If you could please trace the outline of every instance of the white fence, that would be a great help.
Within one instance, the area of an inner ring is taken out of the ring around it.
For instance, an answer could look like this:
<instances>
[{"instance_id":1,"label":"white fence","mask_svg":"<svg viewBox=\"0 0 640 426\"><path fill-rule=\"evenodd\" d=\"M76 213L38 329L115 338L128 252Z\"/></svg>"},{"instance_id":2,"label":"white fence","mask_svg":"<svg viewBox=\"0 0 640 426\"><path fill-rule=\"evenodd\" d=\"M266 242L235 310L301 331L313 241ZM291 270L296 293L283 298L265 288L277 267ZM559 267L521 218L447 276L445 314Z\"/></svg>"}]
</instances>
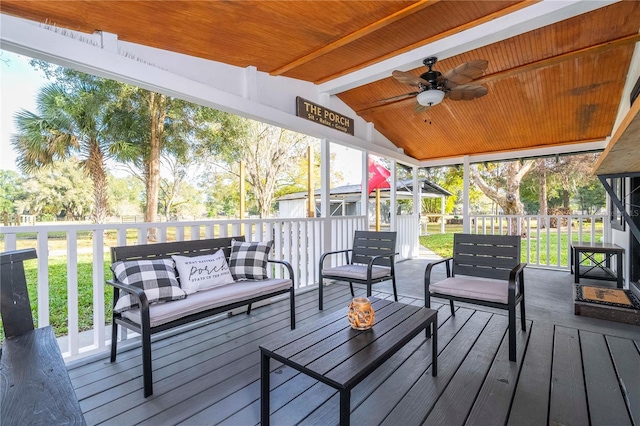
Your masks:
<instances>
[{"instance_id":1,"label":"white fence","mask_svg":"<svg viewBox=\"0 0 640 426\"><path fill-rule=\"evenodd\" d=\"M66 297L67 347L61 349L65 358L72 358L107 349L109 334L105 332L106 313L111 300L111 288L107 289L105 298L105 268L109 278L109 247L147 243L147 232L149 228L156 228L158 242L192 240L239 235L244 235L247 241L259 241L274 240L273 258L291 262L295 274L297 289L317 283L319 257L323 252L351 248L354 230L366 230L368 225L365 216L349 216L311 219L284 219L217 220L165 223L95 224L39 226L17 226L0 228L0 232L4 237L4 251L33 247L37 252L37 299L30 302L37 303L37 327L49 325L52 317L49 308L52 296L58 299ZM57 270L56 275L65 275L66 285L66 294L51 293L50 280L60 280L60 276L52 277L50 271L56 258L63 259L66 266L66 274ZM81 323L79 312L88 310L93 313L91 324ZM345 262L341 256L333 256L331 261L334 266ZM88 329L92 336L87 340L85 332L80 339L80 331ZM90 274L92 279L81 278L80 274ZM53 312L58 319L65 312ZM276 274L281 274L281 270L276 270Z\"/></svg>"},{"instance_id":2,"label":"white fence","mask_svg":"<svg viewBox=\"0 0 640 426\"><path fill-rule=\"evenodd\" d=\"M472 223L471 232L477 234L505 235L510 233L510 225L519 234L523 235L523 256L522 260L532 266L538 266L553 269L569 269L571 243L597 242L610 242L610 225L607 215L548 215L544 216L534 215L517 216L481 215L472 216Z\"/></svg>"},{"instance_id":3,"label":"white fence","mask_svg":"<svg viewBox=\"0 0 640 426\"><path fill-rule=\"evenodd\" d=\"M416 237L419 233L420 224L418 219L412 215L397 215L396 220L397 241L396 245L399 256L397 260L409 259L418 255L418 240Z\"/></svg>"}]
</instances>

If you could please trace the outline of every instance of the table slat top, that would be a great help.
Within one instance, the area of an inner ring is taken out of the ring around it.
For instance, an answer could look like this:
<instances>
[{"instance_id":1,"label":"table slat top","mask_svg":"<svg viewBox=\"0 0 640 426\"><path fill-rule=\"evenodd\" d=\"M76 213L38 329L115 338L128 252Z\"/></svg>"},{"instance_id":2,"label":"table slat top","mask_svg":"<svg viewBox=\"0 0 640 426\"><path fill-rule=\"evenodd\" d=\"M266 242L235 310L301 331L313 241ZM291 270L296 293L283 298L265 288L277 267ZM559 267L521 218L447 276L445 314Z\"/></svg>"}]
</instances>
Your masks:
<instances>
[{"instance_id":1,"label":"table slat top","mask_svg":"<svg viewBox=\"0 0 640 426\"><path fill-rule=\"evenodd\" d=\"M371 329L362 331L351 328L347 319L347 308L341 309L324 317L314 326L288 332L276 339L259 346L270 356L316 378L321 377L335 386L344 387L352 387L407 342L435 320L437 316L437 310L378 299L370 297L375 313L375 324Z\"/></svg>"}]
</instances>

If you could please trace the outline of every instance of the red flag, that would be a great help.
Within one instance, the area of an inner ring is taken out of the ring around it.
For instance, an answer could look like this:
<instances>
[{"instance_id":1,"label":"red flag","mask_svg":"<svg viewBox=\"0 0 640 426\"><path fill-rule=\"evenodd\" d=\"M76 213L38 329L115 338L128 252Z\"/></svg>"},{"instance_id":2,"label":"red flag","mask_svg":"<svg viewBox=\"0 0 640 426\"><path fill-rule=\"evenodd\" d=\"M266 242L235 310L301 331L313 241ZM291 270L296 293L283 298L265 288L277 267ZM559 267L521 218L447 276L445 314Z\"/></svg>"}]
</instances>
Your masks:
<instances>
[{"instance_id":1,"label":"red flag","mask_svg":"<svg viewBox=\"0 0 640 426\"><path fill-rule=\"evenodd\" d=\"M369 194L375 190L385 188L390 188L390 185L387 179L389 178L391 174L390 171L376 161L369 157L368 162L368 170L369 180L368 184L369 188Z\"/></svg>"}]
</instances>

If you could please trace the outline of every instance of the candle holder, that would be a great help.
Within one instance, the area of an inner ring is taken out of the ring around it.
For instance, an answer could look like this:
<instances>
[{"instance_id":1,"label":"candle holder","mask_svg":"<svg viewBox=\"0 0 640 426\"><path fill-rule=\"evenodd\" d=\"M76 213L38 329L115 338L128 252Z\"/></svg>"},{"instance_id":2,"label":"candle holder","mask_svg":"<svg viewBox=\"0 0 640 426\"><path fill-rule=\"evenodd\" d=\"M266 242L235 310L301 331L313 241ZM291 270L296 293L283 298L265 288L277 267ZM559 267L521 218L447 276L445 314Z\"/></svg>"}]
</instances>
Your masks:
<instances>
[{"instance_id":1,"label":"candle holder","mask_svg":"<svg viewBox=\"0 0 640 426\"><path fill-rule=\"evenodd\" d=\"M375 319L375 312L368 298L363 297L353 298L350 304L347 317L352 328L358 330L367 330L373 326Z\"/></svg>"}]
</instances>

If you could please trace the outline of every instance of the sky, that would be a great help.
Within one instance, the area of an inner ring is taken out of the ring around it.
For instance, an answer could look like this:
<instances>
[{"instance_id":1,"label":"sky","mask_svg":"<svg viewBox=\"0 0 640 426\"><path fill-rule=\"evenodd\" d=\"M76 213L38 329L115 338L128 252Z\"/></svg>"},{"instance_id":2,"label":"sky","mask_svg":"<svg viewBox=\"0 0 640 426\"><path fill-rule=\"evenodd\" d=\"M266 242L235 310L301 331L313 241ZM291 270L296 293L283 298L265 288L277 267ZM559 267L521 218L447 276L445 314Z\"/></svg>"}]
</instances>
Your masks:
<instances>
[{"instance_id":1,"label":"sky","mask_svg":"<svg viewBox=\"0 0 640 426\"><path fill-rule=\"evenodd\" d=\"M0 56L0 169L17 171L15 163L15 154L10 143L11 135L16 131L13 118L14 114L21 109L35 111L35 98L39 88L48 83L43 74L37 71L29 65L30 58L2 50Z\"/></svg>"},{"instance_id":2,"label":"sky","mask_svg":"<svg viewBox=\"0 0 640 426\"><path fill-rule=\"evenodd\" d=\"M29 63L30 57L18 55L8 51L0 50L0 169L17 171L15 160L16 156L10 143L11 135L16 132L13 117L20 109L24 109L35 112L35 100L38 90L48 82L43 73L34 69ZM345 184L355 184L361 182L361 154L359 150L351 149L332 143L331 150L336 153L334 167L342 173Z\"/></svg>"}]
</instances>

